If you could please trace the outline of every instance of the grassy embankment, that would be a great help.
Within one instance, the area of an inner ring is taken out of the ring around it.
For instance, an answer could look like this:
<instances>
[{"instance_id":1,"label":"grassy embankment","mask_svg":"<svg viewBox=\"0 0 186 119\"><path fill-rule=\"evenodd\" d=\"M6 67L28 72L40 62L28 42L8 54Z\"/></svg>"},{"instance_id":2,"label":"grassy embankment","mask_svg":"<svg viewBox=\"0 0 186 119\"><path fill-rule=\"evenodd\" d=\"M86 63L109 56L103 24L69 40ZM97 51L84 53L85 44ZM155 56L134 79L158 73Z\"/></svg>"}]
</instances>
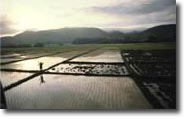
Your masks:
<instances>
[{"instance_id":1,"label":"grassy embankment","mask_svg":"<svg viewBox=\"0 0 186 119\"><path fill-rule=\"evenodd\" d=\"M108 50L106 49L115 50L157 50L172 49L176 49L176 44L174 43L127 43L125 44L95 44L77 45L70 45L55 47L37 47L19 48L3 48L1 49L1 53L2 55L6 54L17 53L47 53L56 52L72 50L88 50L96 48L102 48Z\"/></svg>"}]
</instances>

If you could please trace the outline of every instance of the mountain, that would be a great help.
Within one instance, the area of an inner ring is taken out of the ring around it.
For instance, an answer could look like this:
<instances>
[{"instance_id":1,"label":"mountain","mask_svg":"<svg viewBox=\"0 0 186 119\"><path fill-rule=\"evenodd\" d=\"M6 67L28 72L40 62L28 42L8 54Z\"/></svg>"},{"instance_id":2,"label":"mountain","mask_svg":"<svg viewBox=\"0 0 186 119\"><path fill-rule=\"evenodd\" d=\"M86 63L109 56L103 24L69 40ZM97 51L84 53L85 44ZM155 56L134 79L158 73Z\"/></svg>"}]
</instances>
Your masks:
<instances>
[{"instance_id":1,"label":"mountain","mask_svg":"<svg viewBox=\"0 0 186 119\"><path fill-rule=\"evenodd\" d=\"M175 42L176 40L176 26L175 24L171 24L169 25L163 25L150 28L141 32L137 32L125 33L119 31L107 32L97 28L66 28L50 30L38 31L26 31L12 37L5 37L1 38L1 43L2 47L21 46L29 46L39 44L90 44L111 43L120 43L141 42Z\"/></svg>"},{"instance_id":2,"label":"mountain","mask_svg":"<svg viewBox=\"0 0 186 119\"><path fill-rule=\"evenodd\" d=\"M77 44L91 44L108 43L128 43L145 42L175 42L176 40L176 25L174 24L170 24L168 25L164 25L156 26L140 32L135 32L125 33L118 31L109 32L109 38L99 38L95 39L89 38L83 38L77 39L72 43Z\"/></svg>"},{"instance_id":3,"label":"mountain","mask_svg":"<svg viewBox=\"0 0 186 119\"><path fill-rule=\"evenodd\" d=\"M169 25L164 25L158 26L151 28L150 28L146 30L141 33L141 37L142 37L144 41L151 42L175 42L176 40L176 26L175 24L171 24Z\"/></svg>"},{"instance_id":4,"label":"mountain","mask_svg":"<svg viewBox=\"0 0 186 119\"><path fill-rule=\"evenodd\" d=\"M112 38L116 38L116 39L120 38L124 38L125 36L125 34L123 32L119 31L114 31L110 32L110 37Z\"/></svg>"},{"instance_id":5,"label":"mountain","mask_svg":"<svg viewBox=\"0 0 186 119\"><path fill-rule=\"evenodd\" d=\"M75 39L80 38L105 38L109 37L108 33L101 30L97 28L61 28L63 29L59 29L40 31L26 31L17 35L13 37L5 37L1 38L1 45L4 46L8 46L17 45L17 46L21 45L36 44L40 43L45 44L56 43L67 44L71 44Z\"/></svg>"}]
</instances>

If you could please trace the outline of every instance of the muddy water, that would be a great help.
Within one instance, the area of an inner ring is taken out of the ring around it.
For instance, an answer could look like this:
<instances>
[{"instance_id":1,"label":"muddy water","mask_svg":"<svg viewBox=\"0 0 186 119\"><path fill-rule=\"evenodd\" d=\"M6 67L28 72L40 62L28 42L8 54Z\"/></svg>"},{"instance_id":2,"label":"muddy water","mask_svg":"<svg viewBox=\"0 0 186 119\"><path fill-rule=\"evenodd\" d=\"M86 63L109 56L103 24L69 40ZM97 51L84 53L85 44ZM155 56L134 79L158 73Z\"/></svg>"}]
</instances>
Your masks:
<instances>
[{"instance_id":1,"label":"muddy water","mask_svg":"<svg viewBox=\"0 0 186 119\"><path fill-rule=\"evenodd\" d=\"M40 81L40 77L37 77L17 87L10 90L5 93L7 100L9 110L10 109L127 109L152 108L132 79L128 77L124 78L120 77L121 78L113 77L96 77L76 76L54 75L44 75L45 83L41 84Z\"/></svg>"}]
</instances>

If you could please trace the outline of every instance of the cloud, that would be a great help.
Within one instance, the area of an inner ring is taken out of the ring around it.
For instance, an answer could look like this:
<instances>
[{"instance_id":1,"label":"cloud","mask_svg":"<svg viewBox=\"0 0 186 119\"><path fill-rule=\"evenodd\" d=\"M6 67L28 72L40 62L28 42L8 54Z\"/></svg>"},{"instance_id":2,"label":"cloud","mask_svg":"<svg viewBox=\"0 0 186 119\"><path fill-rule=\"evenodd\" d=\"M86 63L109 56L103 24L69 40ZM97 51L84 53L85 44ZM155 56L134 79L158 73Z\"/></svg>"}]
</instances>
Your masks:
<instances>
[{"instance_id":1,"label":"cloud","mask_svg":"<svg viewBox=\"0 0 186 119\"><path fill-rule=\"evenodd\" d=\"M4 5L2 12L5 15L0 22L0 26L1 34L12 34L20 32L25 30L32 29L43 30L48 29L52 29L64 27L97 27L104 28L113 27L111 28L117 27L119 28L139 26L142 27L153 24L157 25L165 23L176 23L176 4L175 0L67 0L69 1L63 0L55 0L55 2L52 0L35 0L29 1L21 0L18 3L17 0L11 0L11 2L6 0L2 0Z\"/></svg>"},{"instance_id":2,"label":"cloud","mask_svg":"<svg viewBox=\"0 0 186 119\"><path fill-rule=\"evenodd\" d=\"M107 23L101 26L120 27L120 25L122 27L143 26L141 27L146 26L158 25L163 24L176 23L176 4L175 0L140 0L136 1L132 0L127 0L124 2L122 2L116 5L105 6L103 7L98 7L94 6L94 7L87 8L88 11L96 14L106 14L110 16L110 17L114 17L118 18L118 21L116 22Z\"/></svg>"},{"instance_id":3,"label":"cloud","mask_svg":"<svg viewBox=\"0 0 186 119\"><path fill-rule=\"evenodd\" d=\"M14 26L14 22L11 21L7 18L9 17L3 16L2 15L0 22L0 35L13 34L17 32L17 30L12 26Z\"/></svg>"},{"instance_id":4,"label":"cloud","mask_svg":"<svg viewBox=\"0 0 186 119\"><path fill-rule=\"evenodd\" d=\"M129 0L126 2L120 3L116 5L112 6L96 7L91 7L90 6L89 11L105 13L105 14L118 15L133 15L150 14L156 12L161 12L173 6L175 6L175 0L149 0L143 1L145 0L139 0L138 2L130 0L129 2Z\"/></svg>"}]
</instances>

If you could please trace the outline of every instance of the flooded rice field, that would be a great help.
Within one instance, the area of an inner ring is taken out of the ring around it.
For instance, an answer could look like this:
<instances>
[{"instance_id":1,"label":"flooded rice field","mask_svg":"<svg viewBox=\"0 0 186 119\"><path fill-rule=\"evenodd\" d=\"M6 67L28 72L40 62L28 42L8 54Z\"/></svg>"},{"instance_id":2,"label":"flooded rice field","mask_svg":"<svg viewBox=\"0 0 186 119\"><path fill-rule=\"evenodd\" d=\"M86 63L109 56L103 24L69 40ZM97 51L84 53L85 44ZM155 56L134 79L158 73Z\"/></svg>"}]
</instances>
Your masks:
<instances>
[{"instance_id":1,"label":"flooded rice field","mask_svg":"<svg viewBox=\"0 0 186 119\"><path fill-rule=\"evenodd\" d=\"M20 61L26 59L38 58L46 55L46 56L50 54L48 53L26 53L28 54L24 53L18 54L13 53L13 54L6 55L2 55L1 58L0 62L2 63L0 64L6 64L7 62L7 64L13 61Z\"/></svg>"},{"instance_id":2,"label":"flooded rice field","mask_svg":"<svg viewBox=\"0 0 186 119\"><path fill-rule=\"evenodd\" d=\"M116 78L110 77L95 77L77 76L55 75L44 75L45 84L40 84L40 77L37 77L13 89L6 92L8 107L12 109L70 109L135 109L148 108L152 108L151 106L145 98L142 93L131 78L127 77L123 78L123 77Z\"/></svg>"},{"instance_id":3,"label":"flooded rice field","mask_svg":"<svg viewBox=\"0 0 186 119\"><path fill-rule=\"evenodd\" d=\"M43 67L44 69L47 68L52 65L63 61L68 59L69 58L74 56L78 54L79 53L83 53L83 51L72 51L70 52L58 53L57 55L49 56L45 56L38 58L30 59L17 62L4 65L1 65L1 69L15 69L30 70L39 70L39 62L43 62L44 63Z\"/></svg>"},{"instance_id":4,"label":"flooded rice field","mask_svg":"<svg viewBox=\"0 0 186 119\"><path fill-rule=\"evenodd\" d=\"M158 50L154 51L122 51L122 56L127 65L127 67L130 73L135 81L144 93L149 100L151 100L153 105L159 108L163 107L164 108L176 108L176 54L175 50L166 50L160 51L162 50Z\"/></svg>"},{"instance_id":5,"label":"flooded rice field","mask_svg":"<svg viewBox=\"0 0 186 119\"><path fill-rule=\"evenodd\" d=\"M24 54L25 57L29 57L29 55L33 54L33 59L24 59L22 54L8 54L1 56L1 60L7 61L7 63L1 65L1 82L5 91L5 96L8 109L147 109L156 108L160 109L169 108L176 108L176 75L175 52L171 50L157 51L159 50L147 51L113 50L105 49L91 49L87 50L75 50L64 52L60 52L54 53L50 56L46 56L46 54L32 53ZM21 56L23 60L10 63L8 59L21 59Z\"/></svg>"},{"instance_id":6,"label":"flooded rice field","mask_svg":"<svg viewBox=\"0 0 186 119\"><path fill-rule=\"evenodd\" d=\"M33 74L33 73L18 72L1 72L1 81L3 85L3 87L5 87L20 80L29 76Z\"/></svg>"},{"instance_id":7,"label":"flooded rice field","mask_svg":"<svg viewBox=\"0 0 186 119\"><path fill-rule=\"evenodd\" d=\"M85 55L84 56L73 59L72 61L77 61L84 62L82 61L95 62L123 62L122 58L119 51L117 50L99 50L92 52Z\"/></svg>"},{"instance_id":8,"label":"flooded rice field","mask_svg":"<svg viewBox=\"0 0 186 119\"><path fill-rule=\"evenodd\" d=\"M30 70L39 70L39 62L44 62L44 68L46 68L52 65L53 64L57 63L55 62L60 62L67 59L68 58L54 57L41 57L43 58L38 58L34 59L21 61L19 62L13 63L6 65L2 65L1 68L4 69L15 69Z\"/></svg>"}]
</instances>

